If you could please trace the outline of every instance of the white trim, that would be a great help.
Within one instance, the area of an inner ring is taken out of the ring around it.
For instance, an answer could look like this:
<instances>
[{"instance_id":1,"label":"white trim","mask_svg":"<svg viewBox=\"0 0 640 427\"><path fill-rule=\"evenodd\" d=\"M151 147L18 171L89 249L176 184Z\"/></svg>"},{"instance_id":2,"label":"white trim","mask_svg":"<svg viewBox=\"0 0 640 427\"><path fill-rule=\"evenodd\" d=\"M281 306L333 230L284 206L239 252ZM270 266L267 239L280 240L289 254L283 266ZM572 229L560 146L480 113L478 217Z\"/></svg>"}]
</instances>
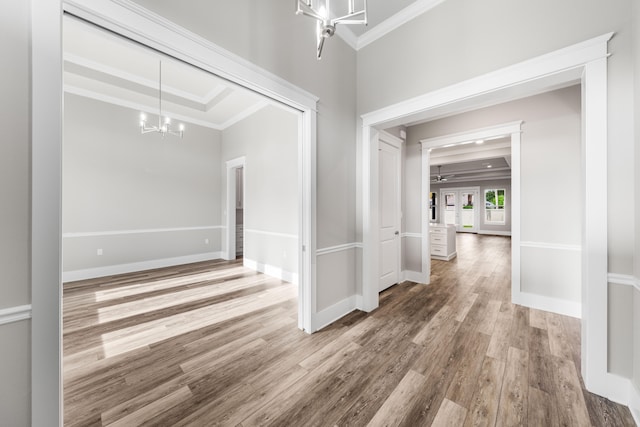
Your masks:
<instances>
[{"instance_id":1,"label":"white trim","mask_svg":"<svg viewBox=\"0 0 640 427\"><path fill-rule=\"evenodd\" d=\"M606 373L606 390L602 395L611 401L628 406L631 410L631 401L633 385L630 379L611 373Z\"/></svg>"},{"instance_id":2,"label":"white trim","mask_svg":"<svg viewBox=\"0 0 640 427\"><path fill-rule=\"evenodd\" d=\"M354 295L338 302L327 308L315 314L312 324L314 328L313 331L318 330L332 323L348 314L356 309L357 307L358 298Z\"/></svg>"},{"instance_id":3,"label":"white trim","mask_svg":"<svg viewBox=\"0 0 640 427\"><path fill-rule=\"evenodd\" d=\"M628 406L637 426L640 426L640 391L635 386L633 382L629 379L629 401L627 405Z\"/></svg>"},{"instance_id":4,"label":"white trim","mask_svg":"<svg viewBox=\"0 0 640 427\"><path fill-rule=\"evenodd\" d=\"M106 266L80 270L66 271L62 273L62 279L64 283L95 278L149 270L204 261L223 259L221 251L205 253L152 260Z\"/></svg>"},{"instance_id":5,"label":"white trim","mask_svg":"<svg viewBox=\"0 0 640 427\"><path fill-rule=\"evenodd\" d=\"M61 272L61 184L63 79L62 72L61 32L62 6L61 1L39 0L30 0L31 92L31 189L30 193L31 203L31 265L30 270L32 319L31 324L31 406L31 426L36 427L63 425L62 394L62 302Z\"/></svg>"},{"instance_id":6,"label":"white trim","mask_svg":"<svg viewBox=\"0 0 640 427\"><path fill-rule=\"evenodd\" d=\"M572 301L524 292L520 292L516 295L513 295L514 298L513 303L536 309L555 313L576 318L582 318L582 307L580 302Z\"/></svg>"},{"instance_id":7,"label":"white trim","mask_svg":"<svg viewBox=\"0 0 640 427\"><path fill-rule=\"evenodd\" d=\"M298 236L294 234L286 233L273 232L254 229L249 229L245 228L244 231L245 233L249 233L269 236L278 237L297 240Z\"/></svg>"},{"instance_id":8,"label":"white trim","mask_svg":"<svg viewBox=\"0 0 640 427\"><path fill-rule=\"evenodd\" d=\"M401 234L402 239L403 238L422 238L422 234L421 233L417 233L405 232Z\"/></svg>"},{"instance_id":9,"label":"white trim","mask_svg":"<svg viewBox=\"0 0 640 427\"><path fill-rule=\"evenodd\" d=\"M290 272L278 267L258 262L250 259L244 258L243 263L244 266L253 270L278 279L297 285L298 283L298 274L296 273Z\"/></svg>"},{"instance_id":10,"label":"white trim","mask_svg":"<svg viewBox=\"0 0 640 427\"><path fill-rule=\"evenodd\" d=\"M316 255L319 256L350 250L358 248L363 248L361 243L354 242L335 246L317 249L316 251Z\"/></svg>"},{"instance_id":11,"label":"white trim","mask_svg":"<svg viewBox=\"0 0 640 427\"><path fill-rule=\"evenodd\" d=\"M22 320L26 320L31 318L31 305L24 305L20 306L17 306L0 309L0 325L2 325L17 322Z\"/></svg>"},{"instance_id":12,"label":"white trim","mask_svg":"<svg viewBox=\"0 0 640 427\"><path fill-rule=\"evenodd\" d=\"M422 279L423 279L423 275L422 272L418 272L406 270L405 270L401 272L401 277L400 282L410 281L418 283L424 283Z\"/></svg>"},{"instance_id":13,"label":"white trim","mask_svg":"<svg viewBox=\"0 0 640 427\"><path fill-rule=\"evenodd\" d=\"M635 276L622 274L612 273L608 273L607 278L608 276L608 283L620 285L624 285L634 287L634 289L640 292L640 279L636 278Z\"/></svg>"},{"instance_id":14,"label":"white trim","mask_svg":"<svg viewBox=\"0 0 640 427\"><path fill-rule=\"evenodd\" d=\"M500 236L511 237L512 235L511 231L503 231L483 230L478 230L477 234L482 235L491 235Z\"/></svg>"},{"instance_id":15,"label":"white trim","mask_svg":"<svg viewBox=\"0 0 640 427\"><path fill-rule=\"evenodd\" d=\"M403 123L408 123L424 119L423 114L446 105L455 108L456 101L467 100L508 89L513 90L516 86L527 85L541 79L546 83L548 77L553 76L558 79L549 82L554 85L564 82L568 83L580 78L580 72L587 63L607 57L607 43L614 33L608 33L601 36L540 56L467 80L367 113L362 115L363 127L382 126L386 127ZM535 93L539 92L540 88L536 86ZM563 73L568 70L572 73Z\"/></svg>"},{"instance_id":16,"label":"white trim","mask_svg":"<svg viewBox=\"0 0 640 427\"><path fill-rule=\"evenodd\" d=\"M578 252L582 251L582 247L579 245L574 245L553 243L541 242L525 241L521 241L520 247L526 247L542 249L560 250L569 251L578 251Z\"/></svg>"},{"instance_id":17,"label":"white trim","mask_svg":"<svg viewBox=\"0 0 640 427\"><path fill-rule=\"evenodd\" d=\"M583 90L583 141L582 145L583 203L587 206L596 205L590 200L607 194L607 83L608 42L614 34L610 33L549 53L376 110L362 115L362 211L363 243L362 276L363 310L368 311L377 307L376 276L378 256L376 249L377 239L378 178L377 163L377 134L375 129L413 123L515 99L581 81ZM603 286L607 273L607 226L607 210L582 209L582 304L582 372L586 387L591 392L603 394L606 388L608 336L607 319L607 287ZM520 238L519 205L520 177L512 177L512 277L519 277ZM429 192L429 182L424 177L429 155L423 157L422 192ZM423 229L428 227L427 207L422 203ZM520 152L513 149L512 168L516 167L520 158ZM512 288L520 290L520 283L512 279ZM512 141L521 137L512 133Z\"/></svg>"},{"instance_id":18,"label":"white trim","mask_svg":"<svg viewBox=\"0 0 640 427\"><path fill-rule=\"evenodd\" d=\"M215 226L206 226L184 227L159 228L153 229L123 230L122 230L87 232L71 232L62 234L62 238L79 238L90 237L107 236L122 235L137 234L158 233L173 232L196 231L211 230L220 229L224 229L227 227L220 225Z\"/></svg>"},{"instance_id":19,"label":"white trim","mask_svg":"<svg viewBox=\"0 0 640 427\"><path fill-rule=\"evenodd\" d=\"M505 137L521 132L522 120L514 121L486 127L446 135L442 136L424 139L420 140L422 150L440 147L451 144L457 144L469 141L488 139L496 137Z\"/></svg>"},{"instance_id":20,"label":"white trim","mask_svg":"<svg viewBox=\"0 0 640 427\"><path fill-rule=\"evenodd\" d=\"M236 257L236 195L237 191L236 186L236 170L242 168L243 170L243 177L242 181L243 187L242 195L245 196L246 180L246 157L243 156L226 161L226 204L225 208L226 216L225 218L226 232L223 238L224 247L226 250L223 255L223 259L228 260L234 260Z\"/></svg>"},{"instance_id":21,"label":"white trim","mask_svg":"<svg viewBox=\"0 0 640 427\"><path fill-rule=\"evenodd\" d=\"M429 11L446 0L417 0L395 14L380 23L358 37L356 45L356 51L364 47L394 30L415 18L428 11Z\"/></svg>"}]
</instances>

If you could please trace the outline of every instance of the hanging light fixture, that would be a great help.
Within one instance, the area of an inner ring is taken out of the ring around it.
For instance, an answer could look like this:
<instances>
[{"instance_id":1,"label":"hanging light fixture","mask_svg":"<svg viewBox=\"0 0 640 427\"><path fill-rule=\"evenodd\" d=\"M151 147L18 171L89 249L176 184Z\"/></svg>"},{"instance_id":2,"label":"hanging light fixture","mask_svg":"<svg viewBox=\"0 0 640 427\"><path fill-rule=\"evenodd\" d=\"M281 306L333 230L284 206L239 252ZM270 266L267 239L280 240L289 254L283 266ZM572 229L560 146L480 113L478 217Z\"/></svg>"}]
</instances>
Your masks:
<instances>
[{"instance_id":1,"label":"hanging light fixture","mask_svg":"<svg viewBox=\"0 0 640 427\"><path fill-rule=\"evenodd\" d=\"M140 128L142 134L153 132L160 133L163 137L168 134L170 134L182 138L184 131L184 125L180 124L177 130L171 128L171 120L168 116L163 119L162 112L162 61L159 61L159 79L158 102L158 125L148 125L146 119L146 115L141 112L140 119Z\"/></svg>"},{"instance_id":2,"label":"hanging light fixture","mask_svg":"<svg viewBox=\"0 0 640 427\"><path fill-rule=\"evenodd\" d=\"M331 18L330 0L296 0L297 5L296 14L310 17L317 20L317 60L321 59L322 50L326 39L334 35L337 23L348 24L362 24L367 25L367 0L363 0L363 6L362 10L355 11L355 0L347 0L348 4L347 14L343 16L335 18Z\"/></svg>"}]
</instances>

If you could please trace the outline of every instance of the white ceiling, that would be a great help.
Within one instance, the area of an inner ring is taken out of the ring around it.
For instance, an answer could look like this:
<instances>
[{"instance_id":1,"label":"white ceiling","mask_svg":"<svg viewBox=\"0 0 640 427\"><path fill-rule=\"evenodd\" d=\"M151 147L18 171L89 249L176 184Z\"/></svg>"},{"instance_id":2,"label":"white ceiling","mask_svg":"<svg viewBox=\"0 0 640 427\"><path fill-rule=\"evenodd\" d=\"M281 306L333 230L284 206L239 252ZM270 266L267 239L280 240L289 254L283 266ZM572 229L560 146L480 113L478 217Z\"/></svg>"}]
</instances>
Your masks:
<instances>
[{"instance_id":1,"label":"white ceiling","mask_svg":"<svg viewBox=\"0 0 640 427\"><path fill-rule=\"evenodd\" d=\"M218 77L71 17L65 15L63 29L64 67L64 83L66 92L88 97L124 106L146 114L152 124L158 116L158 63L162 59L162 113L178 122L196 124L221 130L249 116L271 102L263 97ZM355 48L372 41L445 0L367 0L368 25L338 25L339 35ZM347 1L331 2L335 13L341 13L340 8L346 8ZM356 0L356 7L361 7L365 0Z\"/></svg>"},{"instance_id":2,"label":"white ceiling","mask_svg":"<svg viewBox=\"0 0 640 427\"><path fill-rule=\"evenodd\" d=\"M191 66L66 15L63 27L64 44L64 75L65 91L120 105L146 113L151 123L158 117L158 62L162 60L162 113L179 122L196 124L221 130L249 116L272 102L257 94L195 67ZM449 176L449 183L473 180L510 178L510 141L505 139L485 142L482 146L471 145L434 149L431 155L431 174L433 179L437 173L437 165L442 165L442 175ZM342 28L350 30L358 45L369 42L435 6L445 0L368 0L368 26L350 25ZM132 120L138 120L137 114Z\"/></svg>"},{"instance_id":3,"label":"white ceiling","mask_svg":"<svg viewBox=\"0 0 640 427\"><path fill-rule=\"evenodd\" d=\"M159 108L158 99L159 63L162 60L162 111L174 121L190 123L221 130L252 114L268 104L264 97L195 67L166 56L66 15L63 28L64 64L64 91L120 105L144 112L152 123L156 120ZM138 120L137 114L132 120Z\"/></svg>"},{"instance_id":4,"label":"white ceiling","mask_svg":"<svg viewBox=\"0 0 640 427\"><path fill-rule=\"evenodd\" d=\"M430 173L432 182L438 174L438 166L441 166L440 175L447 178L447 184L459 182L511 179L511 142L509 137L484 141L479 144L474 141L453 146L433 149L430 153Z\"/></svg>"}]
</instances>

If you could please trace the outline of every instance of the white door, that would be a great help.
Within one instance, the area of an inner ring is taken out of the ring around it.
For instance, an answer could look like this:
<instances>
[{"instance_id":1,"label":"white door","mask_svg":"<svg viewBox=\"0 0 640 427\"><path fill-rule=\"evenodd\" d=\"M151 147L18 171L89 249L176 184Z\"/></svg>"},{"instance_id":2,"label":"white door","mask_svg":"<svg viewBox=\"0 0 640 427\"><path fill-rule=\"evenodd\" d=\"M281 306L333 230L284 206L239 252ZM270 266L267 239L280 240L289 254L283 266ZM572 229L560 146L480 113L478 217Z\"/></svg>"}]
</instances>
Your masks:
<instances>
[{"instance_id":1,"label":"white door","mask_svg":"<svg viewBox=\"0 0 640 427\"><path fill-rule=\"evenodd\" d=\"M379 198L380 242L379 261L380 270L379 292L399 282L400 270L400 167L400 149L381 140L379 144Z\"/></svg>"},{"instance_id":2,"label":"white door","mask_svg":"<svg viewBox=\"0 0 640 427\"><path fill-rule=\"evenodd\" d=\"M480 203L479 194L479 188L452 189L441 189L442 211L443 222L448 225L451 224L456 225L456 232L469 232L474 233L478 231L479 214L478 203Z\"/></svg>"}]
</instances>

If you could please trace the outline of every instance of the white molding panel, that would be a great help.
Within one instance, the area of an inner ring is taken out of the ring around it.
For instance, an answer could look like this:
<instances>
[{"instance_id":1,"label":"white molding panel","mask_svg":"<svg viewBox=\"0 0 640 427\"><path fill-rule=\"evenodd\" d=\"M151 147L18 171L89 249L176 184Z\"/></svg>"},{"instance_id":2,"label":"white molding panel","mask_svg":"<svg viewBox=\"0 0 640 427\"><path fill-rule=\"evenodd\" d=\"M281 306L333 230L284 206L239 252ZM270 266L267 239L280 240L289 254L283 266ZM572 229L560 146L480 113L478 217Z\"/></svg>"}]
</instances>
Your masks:
<instances>
[{"instance_id":1,"label":"white molding panel","mask_svg":"<svg viewBox=\"0 0 640 427\"><path fill-rule=\"evenodd\" d=\"M297 273L290 272L282 269L282 268L266 264L260 263L256 261L245 258L244 257L243 262L244 266L253 270L278 279L297 285L299 280Z\"/></svg>"},{"instance_id":2,"label":"white molding panel","mask_svg":"<svg viewBox=\"0 0 640 427\"><path fill-rule=\"evenodd\" d=\"M62 238L81 238L86 237L109 236L120 235L141 234L156 233L173 232L194 231L224 229L226 228L220 224L215 226L207 226L187 227L165 228L148 229L126 230L103 231L95 232L77 232L63 233Z\"/></svg>"},{"instance_id":3,"label":"white molding panel","mask_svg":"<svg viewBox=\"0 0 640 427\"><path fill-rule=\"evenodd\" d=\"M31 305L24 305L20 306L17 306L0 309L0 325L2 325L16 322L29 319L32 317L31 312Z\"/></svg>"},{"instance_id":4,"label":"white molding panel","mask_svg":"<svg viewBox=\"0 0 640 427\"><path fill-rule=\"evenodd\" d=\"M114 265L81 270L63 272L63 277L62 279L64 283L69 282L89 279L147 270L191 263L205 261L220 259L222 258L222 252L211 252L192 255L161 259Z\"/></svg>"}]
</instances>

